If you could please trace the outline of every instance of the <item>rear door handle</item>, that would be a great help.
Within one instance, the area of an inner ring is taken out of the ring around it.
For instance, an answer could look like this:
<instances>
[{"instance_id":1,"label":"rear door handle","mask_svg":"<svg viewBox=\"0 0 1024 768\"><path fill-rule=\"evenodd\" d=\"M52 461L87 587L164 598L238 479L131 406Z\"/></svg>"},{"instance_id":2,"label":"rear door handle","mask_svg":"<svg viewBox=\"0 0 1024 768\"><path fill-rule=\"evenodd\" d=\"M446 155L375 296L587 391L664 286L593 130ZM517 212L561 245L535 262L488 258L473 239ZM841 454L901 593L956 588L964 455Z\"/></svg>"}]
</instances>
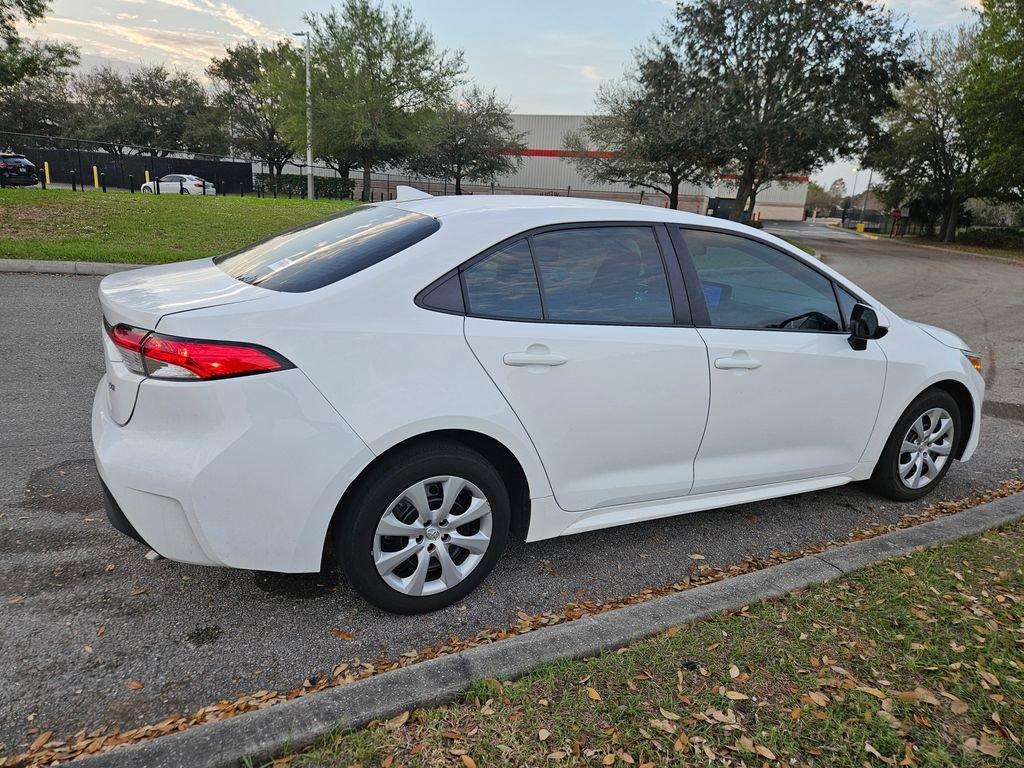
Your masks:
<instances>
[{"instance_id":1,"label":"rear door handle","mask_svg":"<svg viewBox=\"0 0 1024 768\"><path fill-rule=\"evenodd\" d=\"M725 370L751 370L759 368L763 364L759 361L745 356L743 357L733 357L719 358L715 360L715 368Z\"/></svg>"},{"instance_id":2,"label":"rear door handle","mask_svg":"<svg viewBox=\"0 0 1024 768\"><path fill-rule=\"evenodd\" d=\"M517 353L508 353L503 356L503 361L506 365L518 367L538 365L541 366L560 366L567 362L568 358L560 355L552 354L546 351L542 352L527 352Z\"/></svg>"}]
</instances>

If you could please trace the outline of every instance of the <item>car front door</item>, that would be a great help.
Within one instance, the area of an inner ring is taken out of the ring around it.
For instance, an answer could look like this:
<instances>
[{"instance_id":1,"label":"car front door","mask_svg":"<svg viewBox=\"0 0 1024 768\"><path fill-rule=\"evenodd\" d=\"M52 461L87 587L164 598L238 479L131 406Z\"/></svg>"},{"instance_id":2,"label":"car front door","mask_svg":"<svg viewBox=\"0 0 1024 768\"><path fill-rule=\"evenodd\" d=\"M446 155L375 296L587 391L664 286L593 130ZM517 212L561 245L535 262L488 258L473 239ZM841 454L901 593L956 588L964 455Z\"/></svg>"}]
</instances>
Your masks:
<instances>
[{"instance_id":1,"label":"car front door","mask_svg":"<svg viewBox=\"0 0 1024 768\"><path fill-rule=\"evenodd\" d=\"M461 275L467 307L465 333L472 350L520 419L538 450L560 507L573 511L687 495L692 485L694 460L706 422L709 400L709 373L705 344L691 324L678 266L666 230L651 225L603 225L549 228L500 245L462 268Z\"/></svg>"},{"instance_id":2,"label":"car front door","mask_svg":"<svg viewBox=\"0 0 1024 768\"><path fill-rule=\"evenodd\" d=\"M159 192L162 194L178 194L180 191L180 187L179 180L182 178L178 175L166 175L159 180L160 187Z\"/></svg>"},{"instance_id":3,"label":"car front door","mask_svg":"<svg viewBox=\"0 0 1024 768\"><path fill-rule=\"evenodd\" d=\"M811 265L759 239L729 233L689 228L671 230L690 289L694 318L708 349L712 392L707 429L695 462L693 494L848 473L859 462L875 423L885 381L886 359L875 341L862 351L853 350L837 291L841 291L847 307L852 296Z\"/></svg>"}]
</instances>

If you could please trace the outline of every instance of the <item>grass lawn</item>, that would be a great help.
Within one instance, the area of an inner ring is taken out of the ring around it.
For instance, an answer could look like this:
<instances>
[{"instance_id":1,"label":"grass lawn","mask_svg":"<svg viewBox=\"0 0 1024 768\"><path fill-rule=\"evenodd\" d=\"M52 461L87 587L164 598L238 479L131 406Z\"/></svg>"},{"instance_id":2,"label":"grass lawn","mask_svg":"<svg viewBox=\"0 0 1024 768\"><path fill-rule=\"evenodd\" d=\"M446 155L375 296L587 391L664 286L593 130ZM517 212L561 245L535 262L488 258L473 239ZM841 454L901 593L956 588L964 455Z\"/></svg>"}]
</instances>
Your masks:
<instances>
[{"instance_id":1,"label":"grass lawn","mask_svg":"<svg viewBox=\"0 0 1024 768\"><path fill-rule=\"evenodd\" d=\"M816 255L816 250L806 244L796 240L791 239L786 237L782 237L782 239L809 254L813 256Z\"/></svg>"},{"instance_id":2,"label":"grass lawn","mask_svg":"<svg viewBox=\"0 0 1024 768\"><path fill-rule=\"evenodd\" d=\"M974 245L956 242L946 243L933 238L929 238L913 236L899 238L897 242L905 242L913 244L918 244L956 251L994 256L1019 260L1024 260L1024 251L1018 249L998 248Z\"/></svg>"},{"instance_id":3,"label":"grass lawn","mask_svg":"<svg viewBox=\"0 0 1024 768\"><path fill-rule=\"evenodd\" d=\"M451 766L684 765L877 767L890 766L1024 766L1024 550L1024 523L869 568L839 581L685 626L597 659L541 667L517 682L479 681L457 704L404 714L355 732L333 736L309 753L279 759L274 766Z\"/></svg>"},{"instance_id":4,"label":"grass lawn","mask_svg":"<svg viewBox=\"0 0 1024 768\"><path fill-rule=\"evenodd\" d=\"M164 263L220 254L291 227L327 216L354 203L347 201L314 201L258 198L254 195L225 197L83 192L66 190L4 189L0 191L0 258L20 258L134 263Z\"/></svg>"}]
</instances>

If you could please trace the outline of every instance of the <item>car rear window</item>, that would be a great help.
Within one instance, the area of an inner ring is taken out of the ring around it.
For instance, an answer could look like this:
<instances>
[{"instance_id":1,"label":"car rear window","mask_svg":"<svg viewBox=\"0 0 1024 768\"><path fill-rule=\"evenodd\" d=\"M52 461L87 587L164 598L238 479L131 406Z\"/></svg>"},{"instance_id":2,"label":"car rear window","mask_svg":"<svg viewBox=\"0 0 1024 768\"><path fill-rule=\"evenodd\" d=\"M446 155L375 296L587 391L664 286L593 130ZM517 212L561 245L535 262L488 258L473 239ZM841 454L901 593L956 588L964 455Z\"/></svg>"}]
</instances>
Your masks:
<instances>
[{"instance_id":1,"label":"car rear window","mask_svg":"<svg viewBox=\"0 0 1024 768\"><path fill-rule=\"evenodd\" d=\"M394 255L427 237L439 229L439 223L432 217L386 206L360 206L328 219L303 226L214 259L220 268L236 279L265 288L286 292L306 292L334 283Z\"/></svg>"}]
</instances>

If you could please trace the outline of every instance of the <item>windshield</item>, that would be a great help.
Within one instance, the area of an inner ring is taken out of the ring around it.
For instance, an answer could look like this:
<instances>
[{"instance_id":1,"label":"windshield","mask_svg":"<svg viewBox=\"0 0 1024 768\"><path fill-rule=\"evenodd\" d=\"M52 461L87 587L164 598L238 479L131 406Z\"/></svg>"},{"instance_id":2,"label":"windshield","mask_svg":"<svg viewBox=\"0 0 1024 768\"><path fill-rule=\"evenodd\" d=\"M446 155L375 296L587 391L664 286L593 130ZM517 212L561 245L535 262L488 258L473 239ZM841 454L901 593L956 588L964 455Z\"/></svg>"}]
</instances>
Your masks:
<instances>
[{"instance_id":1,"label":"windshield","mask_svg":"<svg viewBox=\"0 0 1024 768\"><path fill-rule=\"evenodd\" d=\"M431 217L394 208L379 206L360 206L328 219L303 226L214 259L214 263L231 276L256 286L286 292L304 292L317 289L340 280L394 255L434 233L441 225Z\"/></svg>"}]
</instances>

